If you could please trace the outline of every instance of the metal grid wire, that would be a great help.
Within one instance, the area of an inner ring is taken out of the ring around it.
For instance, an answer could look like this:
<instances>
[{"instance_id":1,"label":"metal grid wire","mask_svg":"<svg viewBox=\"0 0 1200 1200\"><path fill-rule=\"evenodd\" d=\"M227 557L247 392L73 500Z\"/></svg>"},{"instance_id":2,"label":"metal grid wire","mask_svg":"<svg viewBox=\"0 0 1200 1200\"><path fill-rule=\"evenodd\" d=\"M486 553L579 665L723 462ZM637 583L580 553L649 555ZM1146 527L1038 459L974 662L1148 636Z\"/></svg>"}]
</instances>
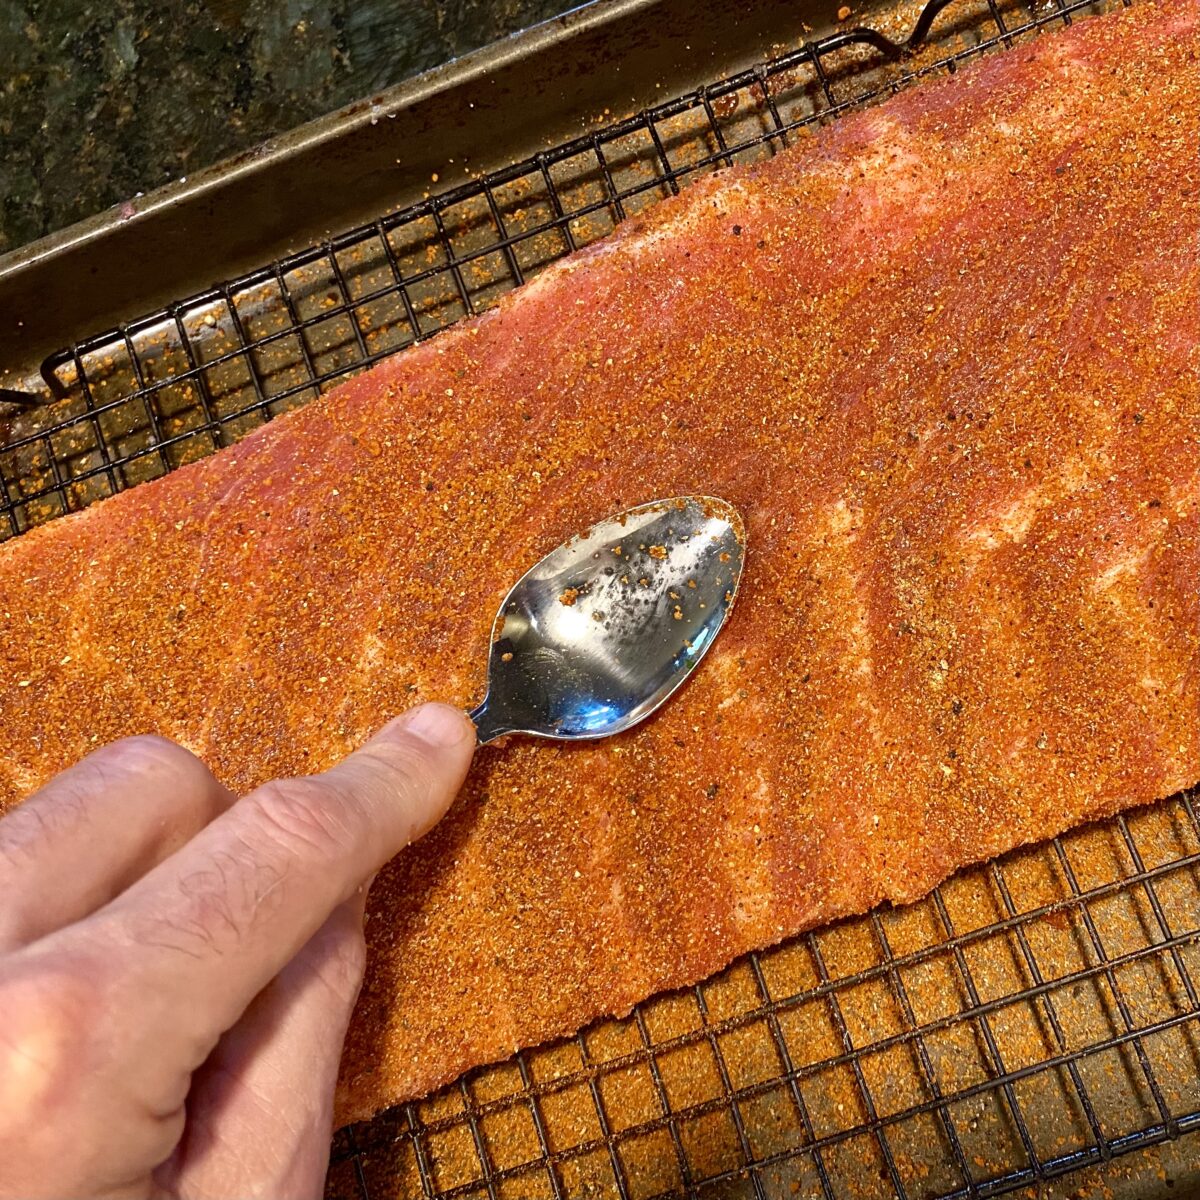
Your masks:
<instances>
[{"instance_id":1,"label":"metal grid wire","mask_svg":"<svg viewBox=\"0 0 1200 1200\"><path fill-rule=\"evenodd\" d=\"M328 1183L329 1196L514 1200L691 1195L760 1200L778 1196L983 1197L1033 1189L1083 1167L1108 1171L1119 1157L1175 1139L1200 1124L1200 1055L1197 941L1200 937L1200 829L1192 793L961 874L919 904L848 921L749 956L697 988L649 999L629 1016L472 1074L440 1094L338 1133ZM1102 4L1063 0L1023 8L1021 0L934 0L923 20L948 7L918 54L889 61L886 41L870 31L837 34L708 85L59 352L41 368L52 399L15 413L0 451L0 539L209 453L374 361L492 304L505 292L701 172L774 154L794 133L991 48L1005 46ZM891 14L897 30L920 11L912 4Z\"/></svg>"}]
</instances>

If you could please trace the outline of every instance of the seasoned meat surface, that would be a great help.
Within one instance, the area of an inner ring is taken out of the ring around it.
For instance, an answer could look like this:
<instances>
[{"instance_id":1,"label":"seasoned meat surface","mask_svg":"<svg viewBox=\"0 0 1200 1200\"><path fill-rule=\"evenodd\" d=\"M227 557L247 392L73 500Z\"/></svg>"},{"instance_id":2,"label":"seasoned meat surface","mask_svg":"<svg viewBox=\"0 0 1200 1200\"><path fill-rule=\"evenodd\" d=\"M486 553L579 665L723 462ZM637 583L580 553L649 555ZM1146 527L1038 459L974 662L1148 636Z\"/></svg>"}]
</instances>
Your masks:
<instances>
[{"instance_id":1,"label":"seasoned meat surface","mask_svg":"<svg viewBox=\"0 0 1200 1200\"><path fill-rule=\"evenodd\" d=\"M658 716L616 740L573 747L515 740L485 749L448 819L380 876L369 911L371 965L344 1060L339 1115L351 1119L715 970L742 953L838 916L920 896L954 869L1099 815L1165 796L1200 779L1200 8L1195 0L1170 0L1083 22L998 54L794 142L770 161L711 176L544 273L489 313L390 360L209 459L31 532L0 548L0 804L9 804L102 741L152 729L192 747L233 788L328 766L395 712L432 697L467 705L481 698L491 617L512 580L563 537L624 506L681 492L723 495L743 511L750 545L738 608L701 670Z\"/></svg>"}]
</instances>

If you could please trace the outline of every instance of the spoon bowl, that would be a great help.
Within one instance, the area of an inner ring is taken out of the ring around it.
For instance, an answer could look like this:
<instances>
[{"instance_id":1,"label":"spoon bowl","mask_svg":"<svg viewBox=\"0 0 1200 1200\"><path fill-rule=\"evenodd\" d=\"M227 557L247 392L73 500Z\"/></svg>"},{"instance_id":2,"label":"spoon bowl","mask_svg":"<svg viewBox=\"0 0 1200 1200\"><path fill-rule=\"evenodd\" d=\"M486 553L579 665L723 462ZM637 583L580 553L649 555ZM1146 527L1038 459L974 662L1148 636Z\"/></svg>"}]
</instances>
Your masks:
<instances>
[{"instance_id":1,"label":"spoon bowl","mask_svg":"<svg viewBox=\"0 0 1200 1200\"><path fill-rule=\"evenodd\" d=\"M471 713L481 745L512 732L559 740L592 739L626 730L655 711L682 683L704 655L733 608L742 568L746 534L739 514L727 501L707 496L682 496L641 505L606 519L557 547L520 578L501 605L493 628L486 699Z\"/></svg>"}]
</instances>

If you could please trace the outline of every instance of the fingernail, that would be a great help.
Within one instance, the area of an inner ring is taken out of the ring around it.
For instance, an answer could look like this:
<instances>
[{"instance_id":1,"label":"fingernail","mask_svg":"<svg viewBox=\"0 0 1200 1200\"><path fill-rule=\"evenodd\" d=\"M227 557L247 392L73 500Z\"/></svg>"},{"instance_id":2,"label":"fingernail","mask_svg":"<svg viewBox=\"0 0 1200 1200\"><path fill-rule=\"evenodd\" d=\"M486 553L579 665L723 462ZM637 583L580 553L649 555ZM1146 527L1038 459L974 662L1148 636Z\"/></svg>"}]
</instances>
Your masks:
<instances>
[{"instance_id":1,"label":"fingernail","mask_svg":"<svg viewBox=\"0 0 1200 1200\"><path fill-rule=\"evenodd\" d=\"M444 747L454 745L462 741L467 731L468 722L463 713L448 705L432 703L417 708L405 718L404 725L406 730L430 745Z\"/></svg>"}]
</instances>

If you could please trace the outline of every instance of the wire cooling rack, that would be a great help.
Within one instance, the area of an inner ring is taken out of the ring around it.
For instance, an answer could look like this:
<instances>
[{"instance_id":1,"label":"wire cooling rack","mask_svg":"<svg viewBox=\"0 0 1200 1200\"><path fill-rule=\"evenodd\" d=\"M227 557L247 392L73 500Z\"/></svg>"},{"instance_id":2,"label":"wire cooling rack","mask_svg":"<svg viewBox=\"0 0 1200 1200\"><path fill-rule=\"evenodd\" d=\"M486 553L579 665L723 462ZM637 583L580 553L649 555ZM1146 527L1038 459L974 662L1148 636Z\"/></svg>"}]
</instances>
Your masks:
<instances>
[{"instance_id":1,"label":"wire cooling rack","mask_svg":"<svg viewBox=\"0 0 1200 1200\"><path fill-rule=\"evenodd\" d=\"M747 957L696 988L652 998L625 1020L600 1023L577 1036L472 1074L430 1100L400 1107L337 1135L328 1188L329 1197L644 1198L688 1194L705 1197L986 1197L1026 1190L1029 1195L1088 1195L1074 1186L1053 1193L1050 1181L1085 1168L1100 1167L1096 1195L1196 1195L1200 1170L1186 1164L1176 1178L1155 1159L1147 1190L1144 1162L1118 1158L1182 1135L1200 1123L1200 1046L1197 1001L1200 833L1194 792L959 874L918 904L841 923Z\"/></svg>"},{"instance_id":2,"label":"wire cooling rack","mask_svg":"<svg viewBox=\"0 0 1200 1200\"><path fill-rule=\"evenodd\" d=\"M623 218L676 191L695 173L772 155L799 131L897 90L920 74L953 69L966 58L1029 37L1044 25L1070 23L1073 13L1106 7L1107 0L1049 0L1047 7L1025 8L1023 0L898 1L895 7L870 19L876 28L841 32L710 84L363 226L50 355L40 370L53 404L36 395L10 420L0 453L0 540L225 446L280 412L298 406L347 375L484 308L555 259L608 233ZM917 53L897 62L897 46L880 29L927 34ZM20 403L21 393L5 390L3 400Z\"/></svg>"},{"instance_id":3,"label":"wire cooling rack","mask_svg":"<svg viewBox=\"0 0 1200 1200\"><path fill-rule=\"evenodd\" d=\"M989 1197L1008 1193L1182 1195L1200 1191L1200 1154L1181 1137L1200 1123L1198 796L1193 792L960 874L918 904L842 923L747 957L699 987L650 999L628 1016L474 1073L437 1095L338 1133L328 1181L329 1197L512 1200L669 1197ZM692 174L773 154L795 133L985 51L1006 47L1102 5L1056 0L1031 7L1012 0L936 0L922 11L910 2L871 17L872 29L838 33L712 83L60 351L41 370L53 400L16 411L0 448L0 540L211 452L368 364L487 306L555 259L606 234L624 217L681 188ZM894 39L915 25L924 44L900 59Z\"/></svg>"}]
</instances>

